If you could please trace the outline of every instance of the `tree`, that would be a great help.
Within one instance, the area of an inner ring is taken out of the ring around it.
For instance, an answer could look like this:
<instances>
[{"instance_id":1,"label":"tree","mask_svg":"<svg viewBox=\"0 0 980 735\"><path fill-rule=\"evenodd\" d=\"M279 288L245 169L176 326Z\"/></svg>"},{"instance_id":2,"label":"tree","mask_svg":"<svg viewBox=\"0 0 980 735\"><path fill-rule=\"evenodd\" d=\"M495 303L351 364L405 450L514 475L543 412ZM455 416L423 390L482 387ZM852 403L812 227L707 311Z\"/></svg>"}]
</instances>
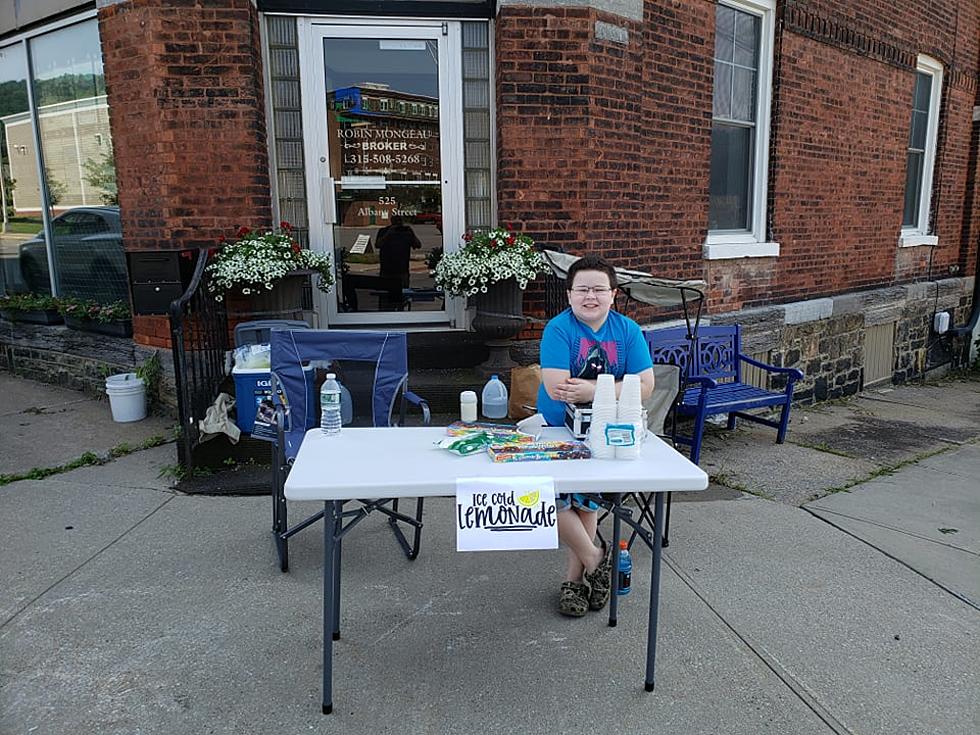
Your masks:
<instances>
[{"instance_id":1,"label":"tree","mask_svg":"<svg viewBox=\"0 0 980 735\"><path fill-rule=\"evenodd\" d=\"M45 179L47 187L49 200L48 205L53 207L60 203L64 196L67 192L68 188L66 184L54 178L49 169L45 166Z\"/></svg>"},{"instance_id":2,"label":"tree","mask_svg":"<svg viewBox=\"0 0 980 735\"><path fill-rule=\"evenodd\" d=\"M103 204L110 205L119 205L114 154L111 150L103 154L99 160L88 159L83 163L84 175L84 181L92 187L100 190L100 198Z\"/></svg>"}]
</instances>

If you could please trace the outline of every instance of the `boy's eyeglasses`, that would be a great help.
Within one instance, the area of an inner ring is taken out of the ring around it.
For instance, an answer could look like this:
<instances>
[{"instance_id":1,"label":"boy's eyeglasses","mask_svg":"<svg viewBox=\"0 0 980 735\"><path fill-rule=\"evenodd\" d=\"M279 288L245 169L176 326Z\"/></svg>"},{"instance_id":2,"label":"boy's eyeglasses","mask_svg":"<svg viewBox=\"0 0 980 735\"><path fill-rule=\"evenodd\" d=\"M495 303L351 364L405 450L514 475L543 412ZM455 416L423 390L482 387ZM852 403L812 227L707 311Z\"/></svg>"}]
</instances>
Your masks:
<instances>
[{"instance_id":1,"label":"boy's eyeglasses","mask_svg":"<svg viewBox=\"0 0 980 735\"><path fill-rule=\"evenodd\" d=\"M570 289L570 292L578 296L584 296L591 293L597 296L604 296L611 293L612 289L608 287L574 287Z\"/></svg>"}]
</instances>

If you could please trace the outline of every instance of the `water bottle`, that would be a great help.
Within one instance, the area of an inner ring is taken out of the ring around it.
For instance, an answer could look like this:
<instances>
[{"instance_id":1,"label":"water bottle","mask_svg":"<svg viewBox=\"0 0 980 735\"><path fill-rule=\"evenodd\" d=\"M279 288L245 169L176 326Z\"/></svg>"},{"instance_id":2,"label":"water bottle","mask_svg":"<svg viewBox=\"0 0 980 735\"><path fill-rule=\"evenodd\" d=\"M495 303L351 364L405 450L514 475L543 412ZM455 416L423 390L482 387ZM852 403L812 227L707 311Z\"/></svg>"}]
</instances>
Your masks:
<instances>
[{"instance_id":1,"label":"water bottle","mask_svg":"<svg viewBox=\"0 0 980 735\"><path fill-rule=\"evenodd\" d=\"M629 594L631 587L631 583L632 563L627 540L621 540L617 571L618 577L618 595L624 595Z\"/></svg>"},{"instance_id":2,"label":"water bottle","mask_svg":"<svg viewBox=\"0 0 980 735\"><path fill-rule=\"evenodd\" d=\"M342 424L341 403L341 390L334 373L328 373L320 391L321 419L321 430L326 435L336 435L340 433Z\"/></svg>"},{"instance_id":3,"label":"water bottle","mask_svg":"<svg viewBox=\"0 0 980 735\"><path fill-rule=\"evenodd\" d=\"M497 419L506 418L508 411L508 394L506 386L500 381L498 375L494 374L484 387L482 391L482 412L485 417L491 419Z\"/></svg>"}]
</instances>

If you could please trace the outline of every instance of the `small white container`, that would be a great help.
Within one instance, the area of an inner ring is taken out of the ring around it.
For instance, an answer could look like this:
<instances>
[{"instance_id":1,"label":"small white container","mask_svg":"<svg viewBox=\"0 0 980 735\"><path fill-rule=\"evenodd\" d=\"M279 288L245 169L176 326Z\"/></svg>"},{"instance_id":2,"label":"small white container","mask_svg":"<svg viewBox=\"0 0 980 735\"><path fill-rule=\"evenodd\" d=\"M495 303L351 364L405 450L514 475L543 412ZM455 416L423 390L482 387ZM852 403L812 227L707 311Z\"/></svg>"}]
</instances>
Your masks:
<instances>
[{"instance_id":1,"label":"small white container","mask_svg":"<svg viewBox=\"0 0 980 735\"><path fill-rule=\"evenodd\" d=\"M132 422L144 419L147 415L145 382L134 373L126 373L108 377L106 381L106 392L108 396L113 420L120 423Z\"/></svg>"},{"instance_id":2,"label":"small white container","mask_svg":"<svg viewBox=\"0 0 980 735\"><path fill-rule=\"evenodd\" d=\"M463 391L460 395L460 420L466 423L472 423L477 421L477 394L473 391Z\"/></svg>"}]
</instances>

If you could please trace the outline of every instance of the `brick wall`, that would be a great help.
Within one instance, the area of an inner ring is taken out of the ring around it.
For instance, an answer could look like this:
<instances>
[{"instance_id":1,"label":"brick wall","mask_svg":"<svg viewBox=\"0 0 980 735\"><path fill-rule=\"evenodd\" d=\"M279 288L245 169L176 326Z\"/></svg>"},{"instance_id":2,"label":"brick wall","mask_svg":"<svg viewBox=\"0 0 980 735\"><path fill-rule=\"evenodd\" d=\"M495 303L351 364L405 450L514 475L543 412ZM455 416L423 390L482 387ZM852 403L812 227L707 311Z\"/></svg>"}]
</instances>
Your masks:
<instances>
[{"instance_id":1,"label":"brick wall","mask_svg":"<svg viewBox=\"0 0 980 735\"><path fill-rule=\"evenodd\" d=\"M718 313L960 273L971 274L975 267L978 194L968 185L977 175L976 155L970 156L972 107L977 97L979 5L948 0L925 3L907 1L789 2L778 4L770 161L769 236L782 247L778 258L703 261L701 252L707 229L714 7L708 0L644 3L644 20L638 23L589 8L502 6L497 22L498 134L499 219L519 223L535 238L580 252L599 250L619 263L670 276L703 276L709 284L709 310ZM937 247L899 248L911 98L916 57L921 52L943 61L945 70L933 203ZM628 34L628 43L605 40L596 23L613 25ZM542 314L543 292L531 289L524 300L527 312Z\"/></svg>"},{"instance_id":2,"label":"brick wall","mask_svg":"<svg viewBox=\"0 0 980 735\"><path fill-rule=\"evenodd\" d=\"M124 243L130 251L212 246L221 235L228 235L244 224L268 224L271 215L270 188L257 13L250 0L203 2L199 0L131 0L99 9L99 22L118 181ZM169 341L162 316L134 320L134 339L139 343L162 346Z\"/></svg>"}]
</instances>

